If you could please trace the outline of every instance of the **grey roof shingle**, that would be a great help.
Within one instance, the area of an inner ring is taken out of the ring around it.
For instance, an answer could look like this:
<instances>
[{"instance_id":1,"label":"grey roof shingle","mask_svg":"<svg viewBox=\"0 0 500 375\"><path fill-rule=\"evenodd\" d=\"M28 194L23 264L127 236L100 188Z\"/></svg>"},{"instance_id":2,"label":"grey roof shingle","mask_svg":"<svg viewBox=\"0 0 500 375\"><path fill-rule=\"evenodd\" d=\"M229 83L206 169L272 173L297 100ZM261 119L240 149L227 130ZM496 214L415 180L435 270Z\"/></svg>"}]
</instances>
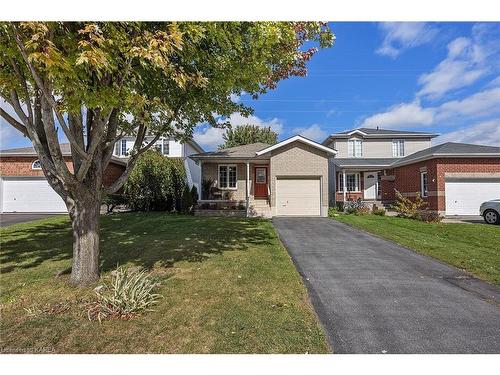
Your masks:
<instances>
[{"instance_id":1,"label":"grey roof shingle","mask_svg":"<svg viewBox=\"0 0 500 375\"><path fill-rule=\"evenodd\" d=\"M431 133L423 132L411 131L391 130L387 129L365 128L357 128L359 129L354 129L336 133L332 135L340 134L344 134L344 135L352 132L356 130L358 130L369 135L424 135L433 134Z\"/></svg>"},{"instance_id":2,"label":"grey roof shingle","mask_svg":"<svg viewBox=\"0 0 500 375\"><path fill-rule=\"evenodd\" d=\"M191 158L196 159L209 159L226 158L241 159L248 158L252 158L256 157L256 152L264 149L270 146L269 144L260 142L258 143L249 144L247 145L237 146L225 149L220 149L220 150L202 153L190 155Z\"/></svg>"},{"instance_id":3,"label":"grey roof shingle","mask_svg":"<svg viewBox=\"0 0 500 375\"><path fill-rule=\"evenodd\" d=\"M34 148L35 147L26 147L22 148L17 148L2 150L0 150L0 154L4 156L15 155L31 156L36 156L37 154ZM62 143L64 144L60 144L61 151L64 156L71 156L71 152L69 143Z\"/></svg>"},{"instance_id":4,"label":"grey roof shingle","mask_svg":"<svg viewBox=\"0 0 500 375\"><path fill-rule=\"evenodd\" d=\"M397 159L393 166L410 163L414 161L432 157L461 155L472 156L483 155L500 156L500 147L480 145L461 143L448 142L446 143L440 144L409 155L403 158Z\"/></svg>"},{"instance_id":5,"label":"grey roof shingle","mask_svg":"<svg viewBox=\"0 0 500 375\"><path fill-rule=\"evenodd\" d=\"M359 167L380 167L389 166L397 160L397 158L335 158L331 160L333 160L334 164L341 168L354 167L354 166Z\"/></svg>"},{"instance_id":6,"label":"grey roof shingle","mask_svg":"<svg viewBox=\"0 0 500 375\"><path fill-rule=\"evenodd\" d=\"M17 148L2 150L0 150L0 156L38 156L34 148L35 147L26 147L22 148ZM63 156L71 156L70 143L64 143L59 145ZM126 165L128 159L124 158L119 158L114 156L110 159L116 163Z\"/></svg>"}]
</instances>

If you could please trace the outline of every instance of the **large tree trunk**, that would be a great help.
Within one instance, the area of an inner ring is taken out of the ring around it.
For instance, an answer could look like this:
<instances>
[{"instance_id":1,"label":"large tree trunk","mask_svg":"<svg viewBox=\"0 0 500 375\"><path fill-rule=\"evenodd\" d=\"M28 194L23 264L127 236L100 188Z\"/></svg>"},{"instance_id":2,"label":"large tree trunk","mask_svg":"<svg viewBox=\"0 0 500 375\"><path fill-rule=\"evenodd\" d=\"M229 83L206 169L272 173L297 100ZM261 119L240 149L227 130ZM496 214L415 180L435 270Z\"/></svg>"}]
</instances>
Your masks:
<instances>
[{"instance_id":1,"label":"large tree trunk","mask_svg":"<svg viewBox=\"0 0 500 375\"><path fill-rule=\"evenodd\" d=\"M70 280L71 284L83 287L96 282L99 278L99 243L100 237L99 233L100 227L100 211L101 201L99 194L91 195L85 194L85 197L80 197L70 204L69 211L72 222L73 236L74 240L73 245L73 260Z\"/></svg>"}]
</instances>

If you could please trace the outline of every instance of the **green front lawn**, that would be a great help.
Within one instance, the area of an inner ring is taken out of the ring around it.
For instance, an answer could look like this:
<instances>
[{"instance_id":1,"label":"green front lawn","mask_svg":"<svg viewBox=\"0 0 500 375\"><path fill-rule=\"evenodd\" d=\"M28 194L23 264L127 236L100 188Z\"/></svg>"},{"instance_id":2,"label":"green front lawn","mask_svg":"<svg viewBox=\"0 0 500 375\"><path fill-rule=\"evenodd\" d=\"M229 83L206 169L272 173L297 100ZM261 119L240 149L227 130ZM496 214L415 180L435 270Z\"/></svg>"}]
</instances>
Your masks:
<instances>
[{"instance_id":1,"label":"green front lawn","mask_svg":"<svg viewBox=\"0 0 500 375\"><path fill-rule=\"evenodd\" d=\"M49 351L60 353L329 353L324 334L310 305L304 285L269 221L231 218L204 218L168 215L163 213L130 213L102 217L102 266L104 278L109 278L109 273L117 264L144 267L162 282L159 292L163 297L155 310L129 320L108 320L101 324L87 319L86 304L94 295L90 289L74 289L67 284L72 239L67 218L56 218L4 228L0 230L1 258L1 314L0 331L2 352Z\"/></svg>"},{"instance_id":2,"label":"green front lawn","mask_svg":"<svg viewBox=\"0 0 500 375\"><path fill-rule=\"evenodd\" d=\"M396 217L369 215L360 216L354 215L338 215L335 219L362 229L412 249L468 271L479 277L500 285L500 226L481 224L459 224L427 223L415 220Z\"/></svg>"}]
</instances>

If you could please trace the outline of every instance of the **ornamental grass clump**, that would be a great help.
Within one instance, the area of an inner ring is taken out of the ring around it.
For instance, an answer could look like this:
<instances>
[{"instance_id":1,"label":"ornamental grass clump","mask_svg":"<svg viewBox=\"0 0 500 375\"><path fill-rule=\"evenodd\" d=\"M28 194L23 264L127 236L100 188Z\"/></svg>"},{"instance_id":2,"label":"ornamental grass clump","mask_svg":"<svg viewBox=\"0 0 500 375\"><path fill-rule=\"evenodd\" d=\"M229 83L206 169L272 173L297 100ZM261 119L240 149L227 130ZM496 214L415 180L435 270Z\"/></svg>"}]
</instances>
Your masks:
<instances>
[{"instance_id":1,"label":"ornamental grass clump","mask_svg":"<svg viewBox=\"0 0 500 375\"><path fill-rule=\"evenodd\" d=\"M111 284L99 286L95 291L97 298L96 303L92 304L88 311L88 316L90 320L99 320L100 322L104 319L122 319L126 320L143 312L148 311L152 311L152 306L156 304L161 296L153 291L159 285L143 270L136 271L123 267L119 267L114 271Z\"/></svg>"}]
</instances>

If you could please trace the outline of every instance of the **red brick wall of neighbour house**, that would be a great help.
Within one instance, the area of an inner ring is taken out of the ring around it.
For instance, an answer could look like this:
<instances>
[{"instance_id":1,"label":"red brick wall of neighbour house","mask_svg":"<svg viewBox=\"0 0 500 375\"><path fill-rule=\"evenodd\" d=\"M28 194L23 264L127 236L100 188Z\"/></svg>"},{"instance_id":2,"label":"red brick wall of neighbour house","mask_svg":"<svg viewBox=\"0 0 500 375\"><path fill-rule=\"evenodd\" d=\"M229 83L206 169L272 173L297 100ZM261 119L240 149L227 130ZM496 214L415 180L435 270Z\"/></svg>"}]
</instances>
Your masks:
<instances>
[{"instance_id":1,"label":"red brick wall of neighbour house","mask_svg":"<svg viewBox=\"0 0 500 375\"><path fill-rule=\"evenodd\" d=\"M42 170L32 169L32 163L39 158L35 157L21 157L18 156L14 157L0 157L0 176L25 177L44 177ZM105 172L104 179L104 185L108 186L118 178L124 170L125 166L112 163L111 162ZM70 157L64 157L65 161L70 171L73 171L73 166Z\"/></svg>"},{"instance_id":2,"label":"red brick wall of neighbour house","mask_svg":"<svg viewBox=\"0 0 500 375\"><path fill-rule=\"evenodd\" d=\"M395 194L394 187L395 189L395 184L394 180L389 180L381 178L381 200L385 202L386 201L391 202L395 200ZM395 170L391 169L385 171L385 176L394 176L394 171ZM382 177L384 177L383 171L382 173Z\"/></svg>"},{"instance_id":3,"label":"red brick wall of neighbour house","mask_svg":"<svg viewBox=\"0 0 500 375\"><path fill-rule=\"evenodd\" d=\"M348 200L352 200L363 199L364 197L363 190L364 192L364 177L363 172L358 172L360 175L360 192L346 192L346 199ZM343 192L339 192L339 188L338 184L339 180L339 174L342 174L342 172L336 172L336 200L339 201L343 201Z\"/></svg>"},{"instance_id":4,"label":"red brick wall of neighbour house","mask_svg":"<svg viewBox=\"0 0 500 375\"><path fill-rule=\"evenodd\" d=\"M445 211L445 173L500 173L500 158L453 158L443 158L441 159L434 159L437 167L437 191L442 192L437 198L437 210L441 211Z\"/></svg>"},{"instance_id":5,"label":"red brick wall of neighbour house","mask_svg":"<svg viewBox=\"0 0 500 375\"><path fill-rule=\"evenodd\" d=\"M427 172L428 189L429 195L428 197L422 197L428 204L427 208L431 210L437 210L437 202L438 198L437 187L437 173L435 160L432 159L400 167L394 168L394 173L395 179L394 184L394 188L404 195L408 196L410 198L414 198L417 192L420 193L421 189L420 180L420 174L424 167Z\"/></svg>"}]
</instances>

